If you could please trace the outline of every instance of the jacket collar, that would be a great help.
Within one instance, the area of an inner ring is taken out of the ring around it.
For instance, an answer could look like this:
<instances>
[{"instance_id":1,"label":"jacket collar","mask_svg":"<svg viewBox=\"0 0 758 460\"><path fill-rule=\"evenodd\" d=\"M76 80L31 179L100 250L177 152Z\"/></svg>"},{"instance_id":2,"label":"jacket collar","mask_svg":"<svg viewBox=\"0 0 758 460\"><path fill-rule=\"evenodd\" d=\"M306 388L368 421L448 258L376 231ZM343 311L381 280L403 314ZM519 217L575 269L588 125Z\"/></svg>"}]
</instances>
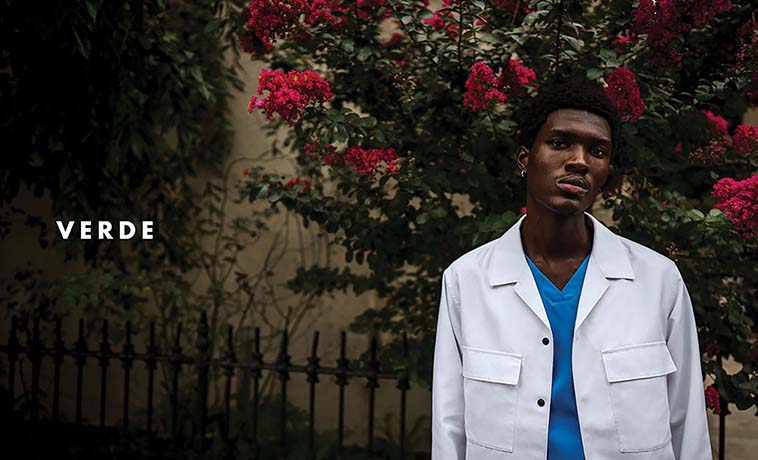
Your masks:
<instances>
[{"instance_id":1,"label":"jacket collar","mask_svg":"<svg viewBox=\"0 0 758 460\"><path fill-rule=\"evenodd\" d=\"M575 327L576 331L597 304L610 285L608 279L634 279L634 273L625 247L617 236L591 215L585 212L592 222L593 228L593 245L587 267L578 306ZM537 285L526 261L519 229L525 216L523 216L496 241L492 255L489 259L486 271L489 283L492 287L516 282L514 289L516 293L549 330L551 327Z\"/></svg>"},{"instance_id":2,"label":"jacket collar","mask_svg":"<svg viewBox=\"0 0 758 460\"><path fill-rule=\"evenodd\" d=\"M519 229L526 215L522 215L497 241L487 269L488 280L491 286L495 286L517 282L525 271L529 271L524 252ZM618 236L610 230L593 216L585 212L592 222L594 231L592 248L589 263L594 263L607 279L634 279L634 273L626 249L621 242Z\"/></svg>"}]
</instances>

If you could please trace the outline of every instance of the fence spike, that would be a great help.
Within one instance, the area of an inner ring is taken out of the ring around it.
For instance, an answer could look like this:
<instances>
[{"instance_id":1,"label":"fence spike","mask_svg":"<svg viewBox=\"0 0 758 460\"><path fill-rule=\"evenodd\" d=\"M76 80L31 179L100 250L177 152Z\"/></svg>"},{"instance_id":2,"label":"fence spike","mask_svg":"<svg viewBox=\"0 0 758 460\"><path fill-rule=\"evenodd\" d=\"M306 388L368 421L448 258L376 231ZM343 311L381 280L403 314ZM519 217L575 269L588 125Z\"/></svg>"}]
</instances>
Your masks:
<instances>
[{"instance_id":1,"label":"fence spike","mask_svg":"<svg viewBox=\"0 0 758 460\"><path fill-rule=\"evenodd\" d=\"M101 428L105 426L107 386L107 372L109 365L109 361L111 357L111 348L108 339L109 339L108 328L108 320L104 319L102 326L102 340L98 354L98 358L101 369L100 394L100 417L99 424Z\"/></svg>"},{"instance_id":2,"label":"fence spike","mask_svg":"<svg viewBox=\"0 0 758 460\"><path fill-rule=\"evenodd\" d=\"M40 373L42 358L42 345L40 337L40 317L35 315L32 321L32 338L27 351L32 367L31 403L31 419L36 421L39 417L39 406L40 408L39 396L40 392L39 387Z\"/></svg>"},{"instance_id":3,"label":"fence spike","mask_svg":"<svg viewBox=\"0 0 758 460\"><path fill-rule=\"evenodd\" d=\"M319 382L318 377L319 358L317 354L319 338L319 331L315 331L312 344L311 354L308 359L307 380L309 384L309 423L308 446L308 456L310 460L315 459L315 384Z\"/></svg>"},{"instance_id":4,"label":"fence spike","mask_svg":"<svg viewBox=\"0 0 758 460\"><path fill-rule=\"evenodd\" d=\"M344 330L340 333L340 356L337 362L337 371L336 382L339 386L338 423L338 455L340 459L344 459L344 400L345 386L347 383L348 361L346 357L346 334Z\"/></svg>"},{"instance_id":5,"label":"fence spike","mask_svg":"<svg viewBox=\"0 0 758 460\"><path fill-rule=\"evenodd\" d=\"M61 368L64 358L65 348L62 336L62 318L56 318L55 333L55 339L53 347L54 376L53 387L53 398L52 417L53 421L58 422L60 415L60 410L59 406L60 396L60 386Z\"/></svg>"},{"instance_id":6,"label":"fence spike","mask_svg":"<svg viewBox=\"0 0 758 460\"><path fill-rule=\"evenodd\" d=\"M228 324L227 333L227 349L223 361L224 372L226 377L224 399L225 408L224 423L222 430L222 436L226 442L227 451L226 454L227 458L233 458L233 448L231 440L231 382L234 375L234 371L236 360L236 356L233 343L233 326Z\"/></svg>"},{"instance_id":7,"label":"fence spike","mask_svg":"<svg viewBox=\"0 0 758 460\"><path fill-rule=\"evenodd\" d=\"M206 312L202 310L197 329L196 347L198 354L196 362L196 368L198 375L197 400L197 422L196 426L199 427L199 447L201 452L205 452L206 444L205 440L207 428L207 400L209 383L208 378L210 341L208 320Z\"/></svg>"},{"instance_id":8,"label":"fence spike","mask_svg":"<svg viewBox=\"0 0 758 460\"><path fill-rule=\"evenodd\" d=\"M181 343L182 328L182 324L180 321L177 326L174 345L172 349L172 353L170 361L173 368L171 397L172 415L172 437L177 445L179 442L178 411L179 383L179 377L181 370L183 359Z\"/></svg>"},{"instance_id":9,"label":"fence spike","mask_svg":"<svg viewBox=\"0 0 758 460\"><path fill-rule=\"evenodd\" d=\"M122 348L122 367L124 371L123 398L122 428L124 432L128 432L129 418L129 404L130 382L130 376L134 358L135 350L132 341L132 326L130 321L126 321L125 342Z\"/></svg>"},{"instance_id":10,"label":"fence spike","mask_svg":"<svg viewBox=\"0 0 758 460\"><path fill-rule=\"evenodd\" d=\"M155 321L151 320L149 324L148 343L145 355L145 362L148 372L147 395L147 430L149 433L152 429L152 424L154 400L154 375L157 368L157 359L159 352L157 345L156 347L155 330Z\"/></svg>"},{"instance_id":11,"label":"fence spike","mask_svg":"<svg viewBox=\"0 0 758 460\"><path fill-rule=\"evenodd\" d=\"M367 385L369 389L369 409L368 432L368 445L369 457L373 459L374 451L374 430L375 408L375 396L376 388L379 386L378 381L379 364L376 358L377 352L377 337L373 333L370 342L370 354L368 378Z\"/></svg>"},{"instance_id":12,"label":"fence spike","mask_svg":"<svg viewBox=\"0 0 758 460\"><path fill-rule=\"evenodd\" d=\"M83 369L86 362L88 349L84 335L84 319L80 317L78 325L78 338L75 347L75 360L77 368L76 408L76 423L81 424L83 419L82 410L83 377Z\"/></svg>"},{"instance_id":13,"label":"fence spike","mask_svg":"<svg viewBox=\"0 0 758 460\"><path fill-rule=\"evenodd\" d=\"M9 414L15 409L15 373L16 364L20 350L20 346L17 335L18 323L17 317L14 314L11 319L10 334L9 332L8 345L9 371L8 378L9 400L10 407L9 408Z\"/></svg>"}]
</instances>

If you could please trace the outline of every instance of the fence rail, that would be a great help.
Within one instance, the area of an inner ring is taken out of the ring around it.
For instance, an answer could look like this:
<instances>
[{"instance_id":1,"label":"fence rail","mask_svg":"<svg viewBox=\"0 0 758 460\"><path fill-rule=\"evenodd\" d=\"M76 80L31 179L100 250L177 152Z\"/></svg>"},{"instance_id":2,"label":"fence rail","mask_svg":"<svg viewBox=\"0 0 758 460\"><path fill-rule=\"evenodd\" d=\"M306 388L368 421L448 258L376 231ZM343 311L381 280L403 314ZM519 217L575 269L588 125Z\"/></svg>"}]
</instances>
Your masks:
<instances>
[{"instance_id":1,"label":"fence rail","mask_svg":"<svg viewBox=\"0 0 758 460\"><path fill-rule=\"evenodd\" d=\"M40 374L44 358L51 358L53 364L51 420L60 422L61 368L66 358L73 359L76 368L75 393L75 423L83 425L83 394L84 372L88 360L96 360L100 371L99 408L99 427L105 428L109 369L114 362L122 364L123 380L121 431L128 434L130 428L130 386L134 363L143 362L147 370L147 404L145 425L147 432L154 432L155 374L159 363L165 363L171 369L170 394L171 421L170 425L171 437L178 441L180 436L178 395L180 375L185 368L193 368L198 379L195 399L193 432L190 443L192 447L202 453L208 449L208 399L211 369L219 369L223 375L223 414L220 425L221 442L231 444L230 429L232 381L236 371L244 370L252 380L252 459L260 458L262 447L258 440L260 393L260 382L264 371L275 373L279 382L279 442L282 458L287 458L287 392L290 375L294 373L304 374L309 385L308 458L315 458L315 415L316 385L322 375L333 375L339 388L338 405L337 458L345 458L345 387L351 379L365 379L369 392L367 450L370 458L374 458L376 392L380 380L393 380L399 392L399 447L401 458L406 459L406 429L407 393L411 388L406 367L394 372L382 370L377 359L377 342L375 336L371 339L367 366L352 369L346 354L346 333L340 333L340 353L335 367L323 366L318 355L319 331L314 332L311 350L305 365L292 364L288 351L289 341L286 331L282 336L278 354L273 361L265 361L260 349L260 329L255 329L251 359L245 362L238 361L233 340L233 328L228 326L225 347L217 358L212 356L207 314L203 312L197 327L194 356L186 355L181 347L182 323L177 324L174 344L169 353L162 353L156 343L155 323L151 321L145 353L138 353L132 342L132 325L128 321L125 326L125 339L120 351L114 351L110 339L108 320L103 320L98 348L90 349L86 340L83 319L78 322L78 338L70 349L66 347L63 340L62 321L57 318L54 328L54 341L52 347L44 346L41 339L39 319L33 319L31 336L23 346L18 339L18 320L13 316L7 345L0 345L8 360L8 388L11 414L15 409L16 375L20 357L26 354L32 369L29 418L34 422L40 419ZM407 337L403 334L403 354L408 357Z\"/></svg>"}]
</instances>

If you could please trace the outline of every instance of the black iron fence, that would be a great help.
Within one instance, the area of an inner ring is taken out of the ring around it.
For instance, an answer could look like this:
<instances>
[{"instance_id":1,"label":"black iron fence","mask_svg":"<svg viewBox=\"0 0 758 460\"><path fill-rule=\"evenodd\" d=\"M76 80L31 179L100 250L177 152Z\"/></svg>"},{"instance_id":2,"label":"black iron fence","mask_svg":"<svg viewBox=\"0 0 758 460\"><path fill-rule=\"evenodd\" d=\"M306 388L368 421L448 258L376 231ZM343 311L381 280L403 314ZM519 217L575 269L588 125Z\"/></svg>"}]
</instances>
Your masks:
<instances>
[{"instance_id":1,"label":"black iron fence","mask_svg":"<svg viewBox=\"0 0 758 460\"><path fill-rule=\"evenodd\" d=\"M364 381L368 388L368 431L365 445L361 451L368 458L389 458L385 451L377 452L375 442L376 393L380 380L393 381L398 390L399 420L397 447L400 454L391 458L428 458L428 453L409 453L406 443L407 392L411 389L407 368L387 372L379 367L376 338L371 339L366 366L352 368L346 354L346 333L341 332L339 357L335 367L323 366L318 355L319 332L315 332L307 364L293 364L288 351L289 341L286 333L282 336L278 354L274 360L266 362L260 348L260 331L256 327L250 359L245 363L237 359L231 325L227 330L225 347L217 357L212 356L207 314L202 313L197 327L194 356L187 355L182 348L182 324L177 324L173 349L163 353L156 342L155 323L151 321L145 350L142 354L136 351L132 341L133 330L130 322L126 322L124 341L120 351L114 351L110 338L108 320L102 322L100 343L96 349L90 348L85 337L84 320L79 320L77 341L68 348L64 343L61 319L55 322L53 347L45 346L40 336L39 319L33 320L30 334L23 345L18 338L18 320L13 317L7 345L0 345L0 350L7 355L8 369L9 414L16 410L17 367L21 358L25 355L31 368L30 387L24 396L28 406L25 418L30 421L61 424L61 368L66 359L73 360L76 371L75 385L74 424L84 426L83 407L84 371L88 361L96 361L100 371L98 428L107 429L106 414L111 364L121 363L123 380L122 409L119 431L124 436L134 429L130 412L134 410L130 401L132 371L136 363L144 363L147 372L146 407L143 432L154 433L156 372L159 364L166 364L170 370L170 416L169 433L162 433L164 439L174 439L173 447L189 448L202 455L215 442L226 446L227 458L238 458L230 428L232 409L232 381L237 371L244 370L252 381L251 429L245 435L251 437L250 459L264 458L263 449L277 448L279 458L288 458L289 445L287 421L288 401L287 391L290 375L294 373L304 374L309 387L309 399L307 433L307 458L316 458L316 387L320 376L333 376L338 389L338 415L335 457L345 459L345 387L352 378ZM263 445L258 437L261 394L260 386L264 370L275 374L279 385L278 418L262 422L278 424L278 439L275 446ZM179 417L180 373L192 369L197 383L194 398L192 432L188 439L182 439ZM217 436L209 435L208 395L214 371L218 371L223 381L223 413L213 419L218 425ZM41 421L40 373L45 359L52 359L53 371L49 415ZM407 338L403 335L403 354L408 355Z\"/></svg>"},{"instance_id":2,"label":"black iron fence","mask_svg":"<svg viewBox=\"0 0 758 460\"><path fill-rule=\"evenodd\" d=\"M367 458L379 458L375 449L376 392L380 380L392 380L399 391L398 459L429 458L429 453L409 453L406 443L407 392L410 388L408 372L405 367L395 371L382 370L377 359L377 341L371 338L367 366L352 369L346 354L346 335L342 331L340 341L340 354L335 367L322 366L318 354L319 332L314 333L311 352L305 365L292 364L288 349L289 342L286 332L282 337L278 355L273 361L265 361L260 349L260 331L256 327L250 361L241 362L237 359L231 325L228 329L226 346L219 357L211 357L208 318L203 312L198 323L194 356L185 355L181 346L182 324L177 324L174 347L167 353L163 353L156 344L154 321L150 323L148 341L145 352L139 354L132 343L132 323L126 322L124 343L118 353L112 349L107 320L102 322L101 339L98 349L90 349L85 338L83 320L79 321L78 338L71 348L66 347L63 338L61 320L55 322L53 347L47 347L41 341L39 319L33 320L30 338L22 345L18 339L17 320L13 317L7 345L0 345L0 351L8 355L8 413L15 411L16 367L22 355L26 355L31 367L31 384L28 393L28 418L32 421L40 421L40 373L45 357L52 359L53 371L50 422L60 422L61 368L65 358L73 359L76 368L74 424L83 425L83 394L84 370L88 360L96 360L100 369L99 406L99 428L105 429L109 369L113 361L120 362L123 370L123 395L120 434L128 433L130 429L130 388L132 368L137 361L145 364L147 373L145 432L154 433L155 374L159 363L167 364L171 370L170 391L170 433L164 433L175 442L171 446L185 448L188 444L179 432L179 377L185 367L194 369L197 382L193 410L194 422L188 446L202 455L215 440L209 435L208 396L212 370L219 370L224 378L223 413L218 422L220 442L227 446L228 458L236 458L234 442L230 432L232 407L232 382L236 371L245 370L252 380L252 406L250 459L262 459L262 449L273 447L260 444L258 437L259 428L260 384L264 371L274 372L280 383L278 423L278 457L287 459L289 450L287 422L287 389L291 373L305 374L309 389L309 399L307 433L307 458L315 458L317 449L315 442L316 427L315 418L316 385L320 376L331 375L338 386L338 425L336 433L336 458L345 458L345 388L350 379L364 379L369 390L367 439L364 451ZM723 460L725 456L727 401L722 399L718 431L718 459ZM407 339L403 335L403 352L406 358L408 353Z\"/></svg>"}]
</instances>

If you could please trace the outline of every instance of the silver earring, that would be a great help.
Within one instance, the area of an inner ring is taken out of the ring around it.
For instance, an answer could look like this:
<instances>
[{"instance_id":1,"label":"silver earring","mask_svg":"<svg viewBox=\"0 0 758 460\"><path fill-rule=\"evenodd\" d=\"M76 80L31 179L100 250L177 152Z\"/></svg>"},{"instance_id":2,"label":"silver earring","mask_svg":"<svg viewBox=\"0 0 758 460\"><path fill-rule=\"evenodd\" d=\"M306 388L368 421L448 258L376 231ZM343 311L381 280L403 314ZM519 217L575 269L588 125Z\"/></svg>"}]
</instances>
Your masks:
<instances>
[{"instance_id":1,"label":"silver earring","mask_svg":"<svg viewBox=\"0 0 758 460\"><path fill-rule=\"evenodd\" d=\"M526 173L526 171L527 170L523 169L520 174L522 178L525 177Z\"/></svg>"}]
</instances>

